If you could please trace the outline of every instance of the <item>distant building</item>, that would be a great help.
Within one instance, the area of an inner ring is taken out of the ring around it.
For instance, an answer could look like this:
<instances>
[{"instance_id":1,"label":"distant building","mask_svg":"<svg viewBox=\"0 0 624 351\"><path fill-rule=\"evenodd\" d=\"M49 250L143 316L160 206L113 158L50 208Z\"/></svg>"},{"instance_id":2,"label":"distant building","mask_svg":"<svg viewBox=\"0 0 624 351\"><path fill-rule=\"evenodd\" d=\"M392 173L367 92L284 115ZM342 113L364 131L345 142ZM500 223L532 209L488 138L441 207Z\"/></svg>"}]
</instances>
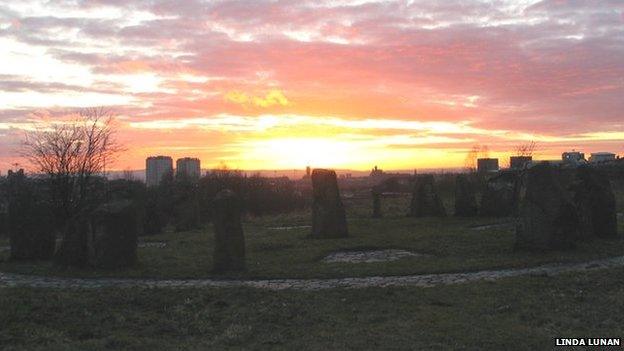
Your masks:
<instances>
[{"instance_id":1,"label":"distant building","mask_svg":"<svg viewBox=\"0 0 624 351\"><path fill-rule=\"evenodd\" d=\"M24 173L25 174L23 169L20 169L16 171L10 170L8 170L7 177L7 178L16 177L24 177Z\"/></svg>"},{"instance_id":2,"label":"distant building","mask_svg":"<svg viewBox=\"0 0 624 351\"><path fill-rule=\"evenodd\" d=\"M162 179L168 174L173 174L173 161L171 157L167 156L154 156L146 158L146 182L147 186L155 186L159 185Z\"/></svg>"},{"instance_id":3,"label":"distant building","mask_svg":"<svg viewBox=\"0 0 624 351\"><path fill-rule=\"evenodd\" d=\"M310 179L311 177L311 171L312 171L310 166L308 166L307 165L305 174L303 178L304 179Z\"/></svg>"},{"instance_id":4,"label":"distant building","mask_svg":"<svg viewBox=\"0 0 624 351\"><path fill-rule=\"evenodd\" d=\"M384 171L380 169L375 165L373 169L372 169L370 173L370 177L379 177L384 175Z\"/></svg>"},{"instance_id":5,"label":"distant building","mask_svg":"<svg viewBox=\"0 0 624 351\"><path fill-rule=\"evenodd\" d=\"M581 162L585 160L585 156L584 153L576 151L572 150L574 151L566 152L562 153L562 160L566 162L577 163Z\"/></svg>"},{"instance_id":6,"label":"distant building","mask_svg":"<svg viewBox=\"0 0 624 351\"><path fill-rule=\"evenodd\" d=\"M532 156L511 156L510 159L510 168L513 169L521 169L525 168L526 165L530 164L532 160Z\"/></svg>"},{"instance_id":7,"label":"distant building","mask_svg":"<svg viewBox=\"0 0 624 351\"><path fill-rule=\"evenodd\" d=\"M615 161L617 156L613 153L607 152L597 152L595 153L591 153L589 160L590 163L599 163L604 162Z\"/></svg>"},{"instance_id":8,"label":"distant building","mask_svg":"<svg viewBox=\"0 0 624 351\"><path fill-rule=\"evenodd\" d=\"M499 163L497 158L480 158L478 159L477 160L477 171L480 173L486 173L495 172L499 171Z\"/></svg>"},{"instance_id":9,"label":"distant building","mask_svg":"<svg viewBox=\"0 0 624 351\"><path fill-rule=\"evenodd\" d=\"M201 164L199 159L195 158L185 157L186 158L181 158L176 161L176 176L178 177L182 176L186 176L193 179L199 179L201 175Z\"/></svg>"}]
</instances>

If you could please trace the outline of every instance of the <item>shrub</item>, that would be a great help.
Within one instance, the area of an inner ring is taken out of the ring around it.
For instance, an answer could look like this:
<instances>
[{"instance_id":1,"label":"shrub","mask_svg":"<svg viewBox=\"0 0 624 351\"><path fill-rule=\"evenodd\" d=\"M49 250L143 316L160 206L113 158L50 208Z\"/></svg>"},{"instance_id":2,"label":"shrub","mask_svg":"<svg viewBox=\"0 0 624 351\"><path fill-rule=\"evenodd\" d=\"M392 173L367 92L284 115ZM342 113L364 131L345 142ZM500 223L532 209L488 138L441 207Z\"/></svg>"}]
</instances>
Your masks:
<instances>
[{"instance_id":1,"label":"shrub","mask_svg":"<svg viewBox=\"0 0 624 351\"><path fill-rule=\"evenodd\" d=\"M240 195L242 206L242 211L247 214L256 215L261 215L284 212L288 212L306 207L310 202L310 196L306 197L295 188L294 183L286 177L276 178L268 178L257 175L249 177L234 171L214 171L199 180L200 207L202 219L208 220L212 217L213 209L213 199L220 190L229 189Z\"/></svg>"},{"instance_id":2,"label":"shrub","mask_svg":"<svg viewBox=\"0 0 624 351\"><path fill-rule=\"evenodd\" d=\"M184 177L177 177L174 183L173 223L176 232L185 231L196 229L200 226L200 213L199 188L196 182L191 179Z\"/></svg>"}]
</instances>

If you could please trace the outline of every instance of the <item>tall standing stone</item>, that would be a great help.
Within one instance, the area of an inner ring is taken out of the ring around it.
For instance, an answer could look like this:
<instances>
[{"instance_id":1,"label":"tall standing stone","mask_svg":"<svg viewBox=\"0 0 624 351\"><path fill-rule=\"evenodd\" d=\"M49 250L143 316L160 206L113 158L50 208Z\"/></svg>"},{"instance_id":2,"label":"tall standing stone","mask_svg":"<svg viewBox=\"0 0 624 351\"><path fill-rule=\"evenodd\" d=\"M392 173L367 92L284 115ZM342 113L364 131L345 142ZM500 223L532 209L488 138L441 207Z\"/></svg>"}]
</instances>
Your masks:
<instances>
[{"instance_id":1,"label":"tall standing stone","mask_svg":"<svg viewBox=\"0 0 624 351\"><path fill-rule=\"evenodd\" d=\"M617 231L617 221L616 200L609 180L606 174L602 171L590 166L581 166L576 171L577 182L574 186L574 201L578 209L587 219L588 224L586 229L589 233L589 237L608 238L614 238L618 236Z\"/></svg>"},{"instance_id":2,"label":"tall standing stone","mask_svg":"<svg viewBox=\"0 0 624 351\"><path fill-rule=\"evenodd\" d=\"M237 195L228 188L219 192L214 199L214 211L213 222L215 234L214 253L213 257L214 259L213 269L215 272L236 271L240 271L245 269L245 249L244 236L241 221L241 202Z\"/></svg>"},{"instance_id":3,"label":"tall standing stone","mask_svg":"<svg viewBox=\"0 0 624 351\"><path fill-rule=\"evenodd\" d=\"M434 183L434 179L433 175L421 175L417 177L412 196L410 210L410 216L415 217L423 217L427 216L440 217L446 216L446 212L442 202L436 191Z\"/></svg>"},{"instance_id":4,"label":"tall standing stone","mask_svg":"<svg viewBox=\"0 0 624 351\"><path fill-rule=\"evenodd\" d=\"M344 206L340 198L337 182L336 174L333 170L319 169L314 169L312 173L313 201L312 216L312 232L311 236L314 238L343 238L348 236L346 217Z\"/></svg>"},{"instance_id":5,"label":"tall standing stone","mask_svg":"<svg viewBox=\"0 0 624 351\"><path fill-rule=\"evenodd\" d=\"M517 185L519 174L517 171L501 171L499 174L488 180L482 196L481 203L480 214L484 216L503 217L512 215L516 212L518 204L518 185Z\"/></svg>"},{"instance_id":6,"label":"tall standing stone","mask_svg":"<svg viewBox=\"0 0 624 351\"><path fill-rule=\"evenodd\" d=\"M469 180L467 175L459 174L456 179L455 196L455 216L467 217L476 216L478 213L478 207L476 199L476 192L475 185Z\"/></svg>"},{"instance_id":7,"label":"tall standing stone","mask_svg":"<svg viewBox=\"0 0 624 351\"><path fill-rule=\"evenodd\" d=\"M11 260L47 260L53 256L55 247L55 236L54 227L52 223L51 208L50 202L46 195L47 190L42 182L27 179L22 170L15 172L10 172L8 178L9 197L8 206L8 227L10 239Z\"/></svg>"},{"instance_id":8,"label":"tall standing stone","mask_svg":"<svg viewBox=\"0 0 624 351\"><path fill-rule=\"evenodd\" d=\"M159 187L147 188L144 210L143 226L144 230L144 235L154 235L162 233L167 224L168 216L162 204L162 198Z\"/></svg>"},{"instance_id":9,"label":"tall standing stone","mask_svg":"<svg viewBox=\"0 0 624 351\"><path fill-rule=\"evenodd\" d=\"M137 260L137 252L138 220L135 207L130 200L120 200L100 206L93 214L91 221L87 240L88 244L89 260L90 265L99 268L112 269L129 267L135 264Z\"/></svg>"},{"instance_id":10,"label":"tall standing stone","mask_svg":"<svg viewBox=\"0 0 624 351\"><path fill-rule=\"evenodd\" d=\"M88 250L88 241L87 239L90 228L89 222L87 214L80 214L68 220L63 229L62 228L63 237L60 246L56 252L54 258L55 263L64 266L79 267L77 268L85 267L88 263L89 259Z\"/></svg>"},{"instance_id":11,"label":"tall standing stone","mask_svg":"<svg viewBox=\"0 0 624 351\"><path fill-rule=\"evenodd\" d=\"M7 211L4 207L4 204L0 202L0 237L3 237L7 235L8 231L8 215ZM1 198L0 201L2 200Z\"/></svg>"},{"instance_id":12,"label":"tall standing stone","mask_svg":"<svg viewBox=\"0 0 624 351\"><path fill-rule=\"evenodd\" d=\"M560 182L557 178L556 170L549 164L540 164L525 171L521 178L519 195L520 199L516 229L516 249L538 250L563 249L571 247L579 238L582 234L583 224L576 207L568 193L562 187Z\"/></svg>"},{"instance_id":13,"label":"tall standing stone","mask_svg":"<svg viewBox=\"0 0 624 351\"><path fill-rule=\"evenodd\" d=\"M381 208L381 190L377 187L373 187L372 192L371 190L372 196L372 200L373 210L372 217L375 218L380 218L383 216Z\"/></svg>"},{"instance_id":14,"label":"tall standing stone","mask_svg":"<svg viewBox=\"0 0 624 351\"><path fill-rule=\"evenodd\" d=\"M0 177L0 237L8 236L8 203L7 186L6 181L3 181Z\"/></svg>"}]
</instances>

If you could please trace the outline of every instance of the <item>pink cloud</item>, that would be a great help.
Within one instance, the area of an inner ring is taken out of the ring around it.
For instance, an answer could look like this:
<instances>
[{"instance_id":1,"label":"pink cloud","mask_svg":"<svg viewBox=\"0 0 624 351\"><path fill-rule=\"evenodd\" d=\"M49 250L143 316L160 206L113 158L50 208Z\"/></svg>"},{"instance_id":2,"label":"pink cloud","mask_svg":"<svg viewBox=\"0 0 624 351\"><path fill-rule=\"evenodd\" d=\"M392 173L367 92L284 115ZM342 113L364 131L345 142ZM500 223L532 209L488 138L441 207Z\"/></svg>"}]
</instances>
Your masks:
<instances>
[{"instance_id":1,"label":"pink cloud","mask_svg":"<svg viewBox=\"0 0 624 351\"><path fill-rule=\"evenodd\" d=\"M134 3L81 1L76 8L86 11L106 7L120 10L121 18L61 18L53 11L44 15L21 14L17 8L0 13L0 20L20 23L0 33L0 37L33 48L41 48L56 61L84 69L97 76L96 82L87 87L62 81L39 81L27 76L0 74L2 92L76 94L91 92L123 91L123 83L105 80L107 75L154 74L162 80L152 92L126 92L135 103L117 108L133 120L180 119L223 114L256 115L268 112L276 114L292 113L347 118L384 118L431 121L470 121L477 127L554 135L568 135L592 129L608 131L621 129L624 110L624 40L624 4L620 1L542 1L526 8L514 10L504 2L418 1L409 4L399 1L336 5L329 1L233 1L206 3L198 1L140 1ZM254 94L273 90L283 91L289 103L261 107L229 103L222 97L233 91ZM0 111L0 122L9 120L16 110L28 111L28 106L12 106ZM58 2L55 6L76 9L72 3ZM201 77L195 81L184 76Z\"/></svg>"}]
</instances>

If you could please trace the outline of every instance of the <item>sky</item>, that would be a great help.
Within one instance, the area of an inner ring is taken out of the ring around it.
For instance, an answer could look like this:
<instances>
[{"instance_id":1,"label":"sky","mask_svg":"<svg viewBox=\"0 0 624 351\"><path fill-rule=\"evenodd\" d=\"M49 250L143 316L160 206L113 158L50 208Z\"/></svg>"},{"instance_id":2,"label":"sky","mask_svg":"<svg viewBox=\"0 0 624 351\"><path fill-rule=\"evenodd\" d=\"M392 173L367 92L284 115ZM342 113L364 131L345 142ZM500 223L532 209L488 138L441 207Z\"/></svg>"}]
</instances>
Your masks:
<instances>
[{"instance_id":1,"label":"sky","mask_svg":"<svg viewBox=\"0 0 624 351\"><path fill-rule=\"evenodd\" d=\"M463 167L467 152L477 145L489 151L482 154L505 159L521 144L536 141L536 158L557 158L567 150L624 152L624 0L365 1L327 0L216 1L138 0L68 0L38 1L1 1L0 7L0 171L22 161L15 156L25 132L34 125L62 119L83 107L106 106L117 114L117 138L126 148L114 166L118 169L143 169L147 155L198 156L205 168L225 166L242 169L300 169L306 166L369 170L374 164L386 169Z\"/></svg>"}]
</instances>

